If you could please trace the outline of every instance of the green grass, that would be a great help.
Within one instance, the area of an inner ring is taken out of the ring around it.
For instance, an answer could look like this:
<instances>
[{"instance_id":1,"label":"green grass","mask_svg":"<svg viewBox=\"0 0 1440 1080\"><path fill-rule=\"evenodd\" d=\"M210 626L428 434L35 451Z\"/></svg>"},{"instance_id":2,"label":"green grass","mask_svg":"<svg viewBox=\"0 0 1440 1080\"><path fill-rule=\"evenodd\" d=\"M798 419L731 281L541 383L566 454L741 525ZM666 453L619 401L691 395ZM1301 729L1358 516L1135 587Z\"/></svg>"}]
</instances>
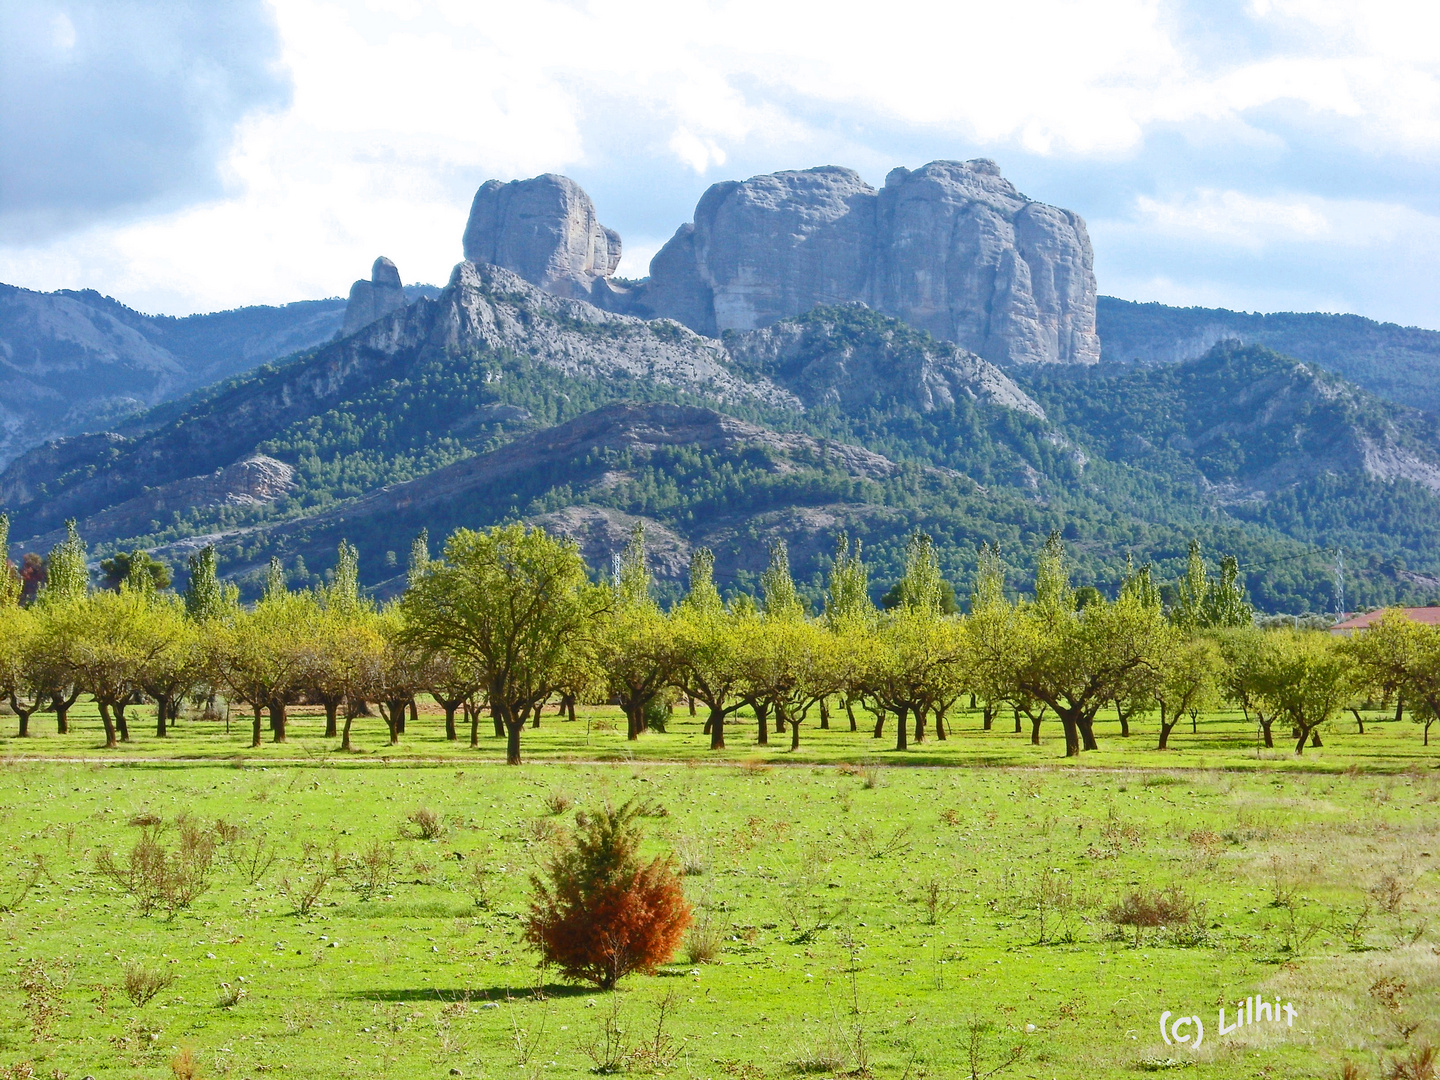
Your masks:
<instances>
[{"instance_id":1,"label":"green grass","mask_svg":"<svg viewBox=\"0 0 1440 1080\"><path fill-rule=\"evenodd\" d=\"M681 1077L791 1077L834 1056L823 1076L853 1070L862 1044L875 1077L968 1077L969 1025L981 1025L985 1071L1012 1045L1024 1056L1000 1077L1134 1077L1169 1060L1197 1078L1334 1076L1346 1055L1375 1075L1378 1057L1427 1038L1440 1041L1440 880L1440 751L1423 749L1414 724L1334 725L1322 751L1258 757L1242 720L1214 716L1160 754L1147 727L1127 742L1105 730L1100 751L1066 763L1057 730L1038 749L1010 732L982 735L966 713L949 739L900 756L858 733L804 729L801 755L755 751L751 725L735 726L731 751L715 765L688 717L628 747L611 709L572 726L550 718L525 738L526 767L498 765L499 741L483 735L480 751L446 745L431 714L392 749L378 719L365 721L358 753L341 757L303 715L288 745L248 749L248 732L187 720L163 743L137 721L130 746L103 752L89 710L69 736L4 741L0 801L8 848L0 862L4 971L0 981L0 1076L70 1076L167 1078L177 1048L191 1047L205 1077L507 1077L591 1075L587 1044L618 1002L625 1040L651 1039L658 1001L674 991L664 1033L677 1053L663 1074ZM519 938L529 876L579 808L641 798L651 851L682 850L704 870L685 879L688 894L722 939L717 963L677 962L612 994L555 984ZM147 916L94 869L98 850L129 851L147 814L163 818L172 845L179 814L210 827L218 818L246 832L217 858L208 889L187 911ZM1127 893L1173 887L1204 906L1203 935L1113 927L1106 912ZM313 875L333 846L349 862L371 849L394 856L394 876L366 899L354 870L331 884L309 916L296 915L281 886ZM1259 993L1295 1003L1294 1029L1255 1026L1222 1038L1214 1028L1217 1007ZM42 970L56 982L58 1014L37 1041L21 980ZM1207 1037L1196 1054L1162 1043L1157 1020L1162 1010L1203 1016ZM172 972L176 981L143 1007L121 990L124 963ZM253 886L238 863L258 836L279 856ZM439 840L417 840L405 819L425 806L448 822ZM476 905L467 883L475 866L488 868L489 903ZM1386 977L1405 984L1393 1011L1383 1004ZM233 1008L218 1005L223 983L247 993ZM1393 911L1384 910L1386 875L1401 889ZM924 899L933 883L941 906L933 925ZM16 902L39 857L46 873ZM549 805L558 792L575 801L559 815Z\"/></svg>"}]
</instances>

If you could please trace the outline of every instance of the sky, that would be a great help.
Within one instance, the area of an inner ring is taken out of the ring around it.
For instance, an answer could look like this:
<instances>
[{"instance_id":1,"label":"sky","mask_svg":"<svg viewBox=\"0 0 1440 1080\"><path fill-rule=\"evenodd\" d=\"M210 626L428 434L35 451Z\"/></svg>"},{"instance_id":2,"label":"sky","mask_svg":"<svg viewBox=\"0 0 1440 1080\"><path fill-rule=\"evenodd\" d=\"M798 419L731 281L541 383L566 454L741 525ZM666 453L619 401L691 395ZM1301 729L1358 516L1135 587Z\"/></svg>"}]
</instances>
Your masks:
<instances>
[{"instance_id":1,"label":"sky","mask_svg":"<svg viewBox=\"0 0 1440 1080\"><path fill-rule=\"evenodd\" d=\"M783 169L845 164L878 187L893 166L989 156L1027 196L1078 211L1089 225L1100 292L1129 299L1252 310L1341 311L1440 329L1440 5L1384 0L1031 0L1022 7L985 0L890 0L886 4L781 0L225 0L0 0L0 281L35 289L94 288L145 312L178 314L345 294L379 254L391 256L407 282L443 283L456 260L470 200L480 183L559 171L578 180L625 243L620 274L637 278L711 183Z\"/></svg>"}]
</instances>

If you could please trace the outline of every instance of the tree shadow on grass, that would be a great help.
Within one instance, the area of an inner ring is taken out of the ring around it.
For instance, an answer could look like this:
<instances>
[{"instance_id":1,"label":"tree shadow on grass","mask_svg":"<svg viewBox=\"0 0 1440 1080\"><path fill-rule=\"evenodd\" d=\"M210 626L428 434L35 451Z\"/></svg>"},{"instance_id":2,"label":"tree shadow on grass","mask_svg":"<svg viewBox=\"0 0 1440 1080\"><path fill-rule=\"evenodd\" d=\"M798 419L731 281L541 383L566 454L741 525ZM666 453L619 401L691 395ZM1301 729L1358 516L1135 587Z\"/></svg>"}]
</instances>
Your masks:
<instances>
[{"instance_id":1,"label":"tree shadow on grass","mask_svg":"<svg viewBox=\"0 0 1440 1080\"><path fill-rule=\"evenodd\" d=\"M345 995L353 1000L389 1002L416 1002L431 1001L447 1003L461 1001L476 1003L485 1001L502 1002L508 999L521 1000L533 997L536 987L529 985L481 987L434 987L357 990ZM605 992L596 987L565 984L548 984L540 988L547 997L564 998L595 995Z\"/></svg>"}]
</instances>

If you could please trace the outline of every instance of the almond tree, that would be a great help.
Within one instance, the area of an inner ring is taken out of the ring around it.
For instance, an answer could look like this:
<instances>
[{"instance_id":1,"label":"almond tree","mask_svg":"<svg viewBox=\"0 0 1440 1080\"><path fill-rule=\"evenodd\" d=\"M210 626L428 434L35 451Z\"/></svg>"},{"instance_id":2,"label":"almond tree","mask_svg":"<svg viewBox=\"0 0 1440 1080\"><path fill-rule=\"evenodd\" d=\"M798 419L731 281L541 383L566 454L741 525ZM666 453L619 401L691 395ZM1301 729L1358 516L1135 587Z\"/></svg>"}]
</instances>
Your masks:
<instances>
[{"instance_id":1,"label":"almond tree","mask_svg":"<svg viewBox=\"0 0 1440 1080\"><path fill-rule=\"evenodd\" d=\"M1297 737L1296 754L1301 755L1308 739L1318 739L1318 728L1340 711L1353 692L1357 677L1351 659L1328 634L1305 631L1274 631L1269 637L1271 646L1264 658L1259 684L1261 697L1268 701L1272 710L1290 721Z\"/></svg>"},{"instance_id":2,"label":"almond tree","mask_svg":"<svg viewBox=\"0 0 1440 1080\"><path fill-rule=\"evenodd\" d=\"M40 708L45 699L44 685L36 680L37 669L32 663L37 626L35 617L30 612L12 604L0 614L0 697L8 701L18 720L17 737L29 737L29 723L31 715Z\"/></svg>"},{"instance_id":3,"label":"almond tree","mask_svg":"<svg viewBox=\"0 0 1440 1080\"><path fill-rule=\"evenodd\" d=\"M645 710L669 682L674 665L674 648L670 625L653 598L651 578L646 561L643 524L637 523L626 548L616 561L609 615L595 644L598 662L607 679L610 694L618 699L627 718L627 738L634 741L645 727Z\"/></svg>"},{"instance_id":4,"label":"almond tree","mask_svg":"<svg viewBox=\"0 0 1440 1080\"><path fill-rule=\"evenodd\" d=\"M725 723L728 717L745 705L743 674L739 664L740 643L752 620L726 610L713 579L714 555L706 548L700 548L692 556L690 567L690 589L671 617L674 662L669 675L673 685L692 699L705 705L709 710L703 731L711 736L711 750L725 749Z\"/></svg>"},{"instance_id":5,"label":"almond tree","mask_svg":"<svg viewBox=\"0 0 1440 1080\"><path fill-rule=\"evenodd\" d=\"M1219 663L1214 643L1207 638L1197 637L1173 643L1158 653L1158 660L1148 686L1140 692L1152 697L1158 705L1160 726L1158 749L1167 749L1169 736L1183 715L1208 707L1216 693Z\"/></svg>"},{"instance_id":6,"label":"almond tree","mask_svg":"<svg viewBox=\"0 0 1440 1080\"><path fill-rule=\"evenodd\" d=\"M236 699L252 708L252 746L259 746L264 715L268 709L274 742L286 742L287 705L309 682L308 666L314 653L311 640L318 623L318 605L312 593L289 593L278 560L272 559L265 594L252 611L241 611L209 632L209 661L212 669Z\"/></svg>"},{"instance_id":7,"label":"almond tree","mask_svg":"<svg viewBox=\"0 0 1440 1080\"><path fill-rule=\"evenodd\" d=\"M1092 721L1102 706L1124 692L1133 679L1151 677L1161 655L1174 643L1159 612L1124 593L1114 604L1100 598L1077 613L1059 534L1051 533L1037 562L1036 599L1026 612L1027 632L1021 635L1021 654L1016 681L1018 690L1046 704L1060 718L1066 737L1066 757L1096 748Z\"/></svg>"},{"instance_id":8,"label":"almond tree","mask_svg":"<svg viewBox=\"0 0 1440 1080\"><path fill-rule=\"evenodd\" d=\"M96 700L105 730L107 748L115 748L117 729L123 741L130 741L124 708L141 689L144 670L169 646L178 630L176 621L155 616L151 595L122 586L119 592L101 591L79 602L54 605L57 632L68 638L67 661L72 666L75 678Z\"/></svg>"},{"instance_id":9,"label":"almond tree","mask_svg":"<svg viewBox=\"0 0 1440 1080\"><path fill-rule=\"evenodd\" d=\"M443 558L428 565L402 598L405 643L427 655L444 649L470 662L485 678L490 704L507 731L507 763L520 764L520 735L532 712L549 699L564 675L568 654L586 645L607 605L606 593L589 582L583 561L573 542L554 539L542 531L518 524L477 532L459 529L447 541Z\"/></svg>"}]
</instances>

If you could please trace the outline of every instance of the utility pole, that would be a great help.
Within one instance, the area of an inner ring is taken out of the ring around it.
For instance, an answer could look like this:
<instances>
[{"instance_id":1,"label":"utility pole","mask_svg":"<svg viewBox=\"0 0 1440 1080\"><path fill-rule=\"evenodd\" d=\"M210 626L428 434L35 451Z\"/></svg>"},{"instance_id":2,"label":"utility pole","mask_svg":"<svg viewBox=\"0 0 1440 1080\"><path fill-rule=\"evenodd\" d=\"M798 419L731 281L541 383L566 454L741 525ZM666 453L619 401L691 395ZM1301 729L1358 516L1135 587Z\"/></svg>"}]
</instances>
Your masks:
<instances>
[{"instance_id":1,"label":"utility pole","mask_svg":"<svg viewBox=\"0 0 1440 1080\"><path fill-rule=\"evenodd\" d=\"M1343 621L1345 617L1344 576L1343 549L1336 548L1335 583L1337 610L1337 621Z\"/></svg>"}]
</instances>

